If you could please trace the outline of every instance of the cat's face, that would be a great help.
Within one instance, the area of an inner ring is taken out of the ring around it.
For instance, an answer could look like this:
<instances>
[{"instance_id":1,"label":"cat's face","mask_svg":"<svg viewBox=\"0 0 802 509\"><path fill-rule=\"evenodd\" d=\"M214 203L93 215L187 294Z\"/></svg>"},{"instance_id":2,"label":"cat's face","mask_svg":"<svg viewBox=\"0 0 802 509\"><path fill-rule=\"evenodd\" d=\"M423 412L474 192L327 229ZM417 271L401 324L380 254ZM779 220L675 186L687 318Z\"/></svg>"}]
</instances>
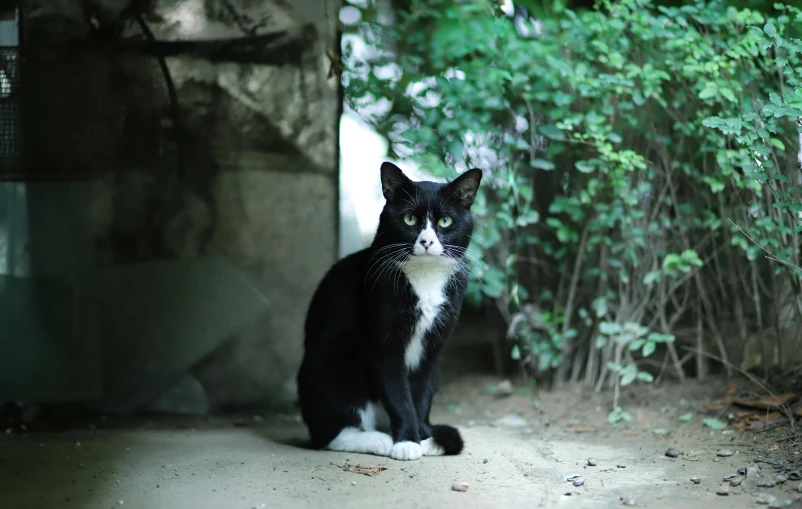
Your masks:
<instances>
[{"instance_id":1,"label":"cat's face","mask_svg":"<svg viewBox=\"0 0 802 509\"><path fill-rule=\"evenodd\" d=\"M386 161L381 168L382 189L386 202L380 217L380 222L376 240L381 249L398 253L399 261L414 260L425 261L462 259L470 241L473 225L470 209L482 177L481 170L473 169L466 172L450 183L414 182L407 178L399 168Z\"/></svg>"}]
</instances>

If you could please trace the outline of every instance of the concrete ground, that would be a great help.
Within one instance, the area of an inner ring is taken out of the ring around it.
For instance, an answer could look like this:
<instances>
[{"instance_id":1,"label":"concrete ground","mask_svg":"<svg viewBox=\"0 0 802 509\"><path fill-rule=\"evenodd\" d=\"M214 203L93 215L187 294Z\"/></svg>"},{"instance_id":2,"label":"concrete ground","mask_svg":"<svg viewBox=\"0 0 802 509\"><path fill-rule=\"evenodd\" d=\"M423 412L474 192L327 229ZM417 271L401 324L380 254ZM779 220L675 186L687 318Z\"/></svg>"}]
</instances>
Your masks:
<instances>
[{"instance_id":1,"label":"concrete ground","mask_svg":"<svg viewBox=\"0 0 802 509\"><path fill-rule=\"evenodd\" d=\"M178 419L105 420L57 432L15 433L0 436L0 509L95 509L130 508L153 509L348 508L383 507L419 509L449 507L514 508L551 507L604 508L634 503L640 508L715 508L756 507L756 493L769 493L778 500L795 499L791 482L764 490L755 484L775 474L754 463L756 455L771 449L766 439L750 434L707 430L699 423L677 424L676 414L688 408L632 403L633 422L617 426L607 425L594 397L572 392L539 397L523 393L502 399L487 395L476 381L446 391L436 408L436 421L460 425L466 442L466 451L457 457L428 457L408 463L373 456L307 450L305 431L296 416L261 416ZM741 486L729 489L729 495L718 495L723 476L744 466L750 469ZM564 479L574 473L583 476L585 485L575 487ZM664 451L671 445L685 453L679 458L667 458ZM720 459L715 452L726 446L734 456ZM453 483L468 483L467 492L452 491ZM702 478L698 485L690 481L692 475Z\"/></svg>"}]
</instances>

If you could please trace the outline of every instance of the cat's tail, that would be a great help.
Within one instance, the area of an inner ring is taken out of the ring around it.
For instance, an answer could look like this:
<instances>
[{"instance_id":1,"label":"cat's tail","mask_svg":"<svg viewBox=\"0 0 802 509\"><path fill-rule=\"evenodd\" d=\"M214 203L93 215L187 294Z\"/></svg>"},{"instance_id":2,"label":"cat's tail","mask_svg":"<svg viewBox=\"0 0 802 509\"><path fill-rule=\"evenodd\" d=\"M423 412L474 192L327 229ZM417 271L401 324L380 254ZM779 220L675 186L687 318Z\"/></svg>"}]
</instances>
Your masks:
<instances>
[{"instance_id":1,"label":"cat's tail","mask_svg":"<svg viewBox=\"0 0 802 509\"><path fill-rule=\"evenodd\" d=\"M460 433L455 427L448 425L432 425L432 437L435 443L443 449L446 455L458 455L464 449L464 443Z\"/></svg>"}]
</instances>

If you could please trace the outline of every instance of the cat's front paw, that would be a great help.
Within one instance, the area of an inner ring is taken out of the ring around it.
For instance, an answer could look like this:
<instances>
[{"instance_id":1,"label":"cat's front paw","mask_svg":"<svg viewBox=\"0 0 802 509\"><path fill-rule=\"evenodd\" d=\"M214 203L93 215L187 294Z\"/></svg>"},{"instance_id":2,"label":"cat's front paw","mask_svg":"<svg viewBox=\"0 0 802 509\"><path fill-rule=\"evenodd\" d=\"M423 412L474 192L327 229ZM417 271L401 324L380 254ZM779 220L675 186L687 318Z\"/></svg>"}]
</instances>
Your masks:
<instances>
[{"instance_id":1,"label":"cat's front paw","mask_svg":"<svg viewBox=\"0 0 802 509\"><path fill-rule=\"evenodd\" d=\"M423 456L441 456L445 454L445 450L439 445L435 442L433 437L429 437L421 441L421 447Z\"/></svg>"},{"instance_id":2,"label":"cat's front paw","mask_svg":"<svg viewBox=\"0 0 802 509\"><path fill-rule=\"evenodd\" d=\"M409 441L402 441L394 444L390 454L390 457L397 460L419 460L422 456L422 449L420 444Z\"/></svg>"},{"instance_id":3,"label":"cat's front paw","mask_svg":"<svg viewBox=\"0 0 802 509\"><path fill-rule=\"evenodd\" d=\"M390 455L393 449L393 442L392 437L384 433L378 432L372 432L370 438L368 446L368 451L376 455L385 457Z\"/></svg>"}]
</instances>

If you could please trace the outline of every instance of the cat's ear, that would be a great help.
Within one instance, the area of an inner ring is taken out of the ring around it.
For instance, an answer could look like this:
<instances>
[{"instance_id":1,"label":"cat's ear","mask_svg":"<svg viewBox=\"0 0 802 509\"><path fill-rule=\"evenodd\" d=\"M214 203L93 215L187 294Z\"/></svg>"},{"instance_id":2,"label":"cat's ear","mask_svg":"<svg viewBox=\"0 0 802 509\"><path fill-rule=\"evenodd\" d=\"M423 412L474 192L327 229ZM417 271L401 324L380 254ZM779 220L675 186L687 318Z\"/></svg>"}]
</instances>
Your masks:
<instances>
[{"instance_id":1,"label":"cat's ear","mask_svg":"<svg viewBox=\"0 0 802 509\"><path fill-rule=\"evenodd\" d=\"M392 201L402 195L404 190L410 191L413 186L411 181L402 171L402 170L392 163L388 162L384 162L381 166L381 175L382 193L387 201Z\"/></svg>"},{"instance_id":2,"label":"cat's ear","mask_svg":"<svg viewBox=\"0 0 802 509\"><path fill-rule=\"evenodd\" d=\"M447 186L446 191L449 195L449 199L453 199L468 209L473 203L482 178L482 170L474 168L465 172L458 177Z\"/></svg>"}]
</instances>

